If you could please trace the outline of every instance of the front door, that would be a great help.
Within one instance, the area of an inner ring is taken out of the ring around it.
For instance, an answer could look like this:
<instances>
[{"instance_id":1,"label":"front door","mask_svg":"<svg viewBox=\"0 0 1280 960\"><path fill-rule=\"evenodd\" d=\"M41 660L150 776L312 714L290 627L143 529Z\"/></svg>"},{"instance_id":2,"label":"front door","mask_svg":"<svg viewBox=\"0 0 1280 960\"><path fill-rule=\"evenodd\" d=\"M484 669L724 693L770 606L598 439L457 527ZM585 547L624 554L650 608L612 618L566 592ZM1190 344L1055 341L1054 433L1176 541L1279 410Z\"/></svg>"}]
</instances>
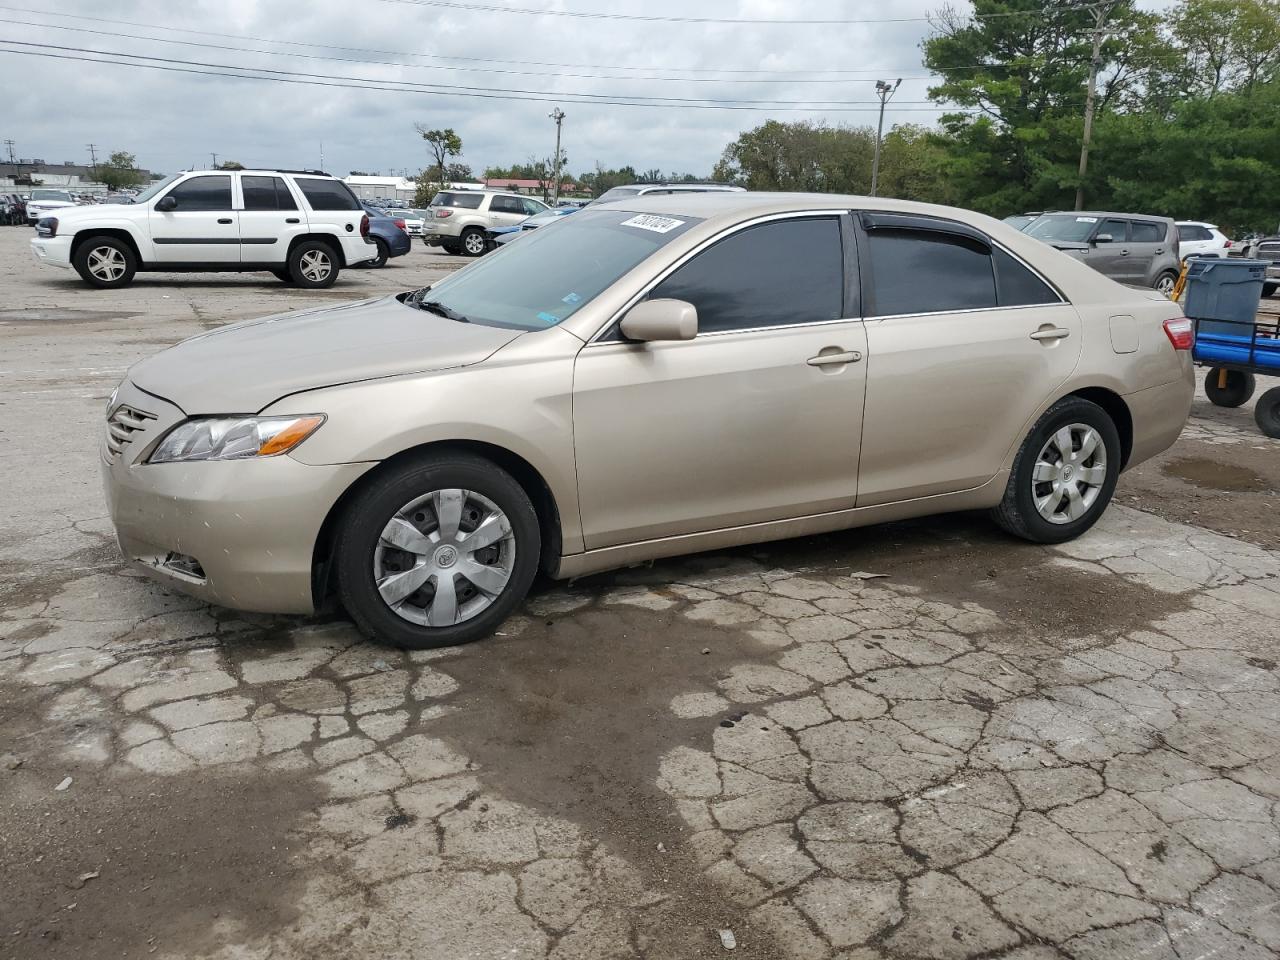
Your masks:
<instances>
[{"instance_id":1,"label":"front door","mask_svg":"<svg viewBox=\"0 0 1280 960\"><path fill-rule=\"evenodd\" d=\"M1092 268L1118 282L1127 283L1141 282L1138 278L1139 273L1129 240L1129 222L1122 219L1102 219L1092 235L1092 249L1088 252L1086 261ZM1097 240L1105 235L1112 238L1109 242Z\"/></svg>"},{"instance_id":2,"label":"front door","mask_svg":"<svg viewBox=\"0 0 1280 960\"><path fill-rule=\"evenodd\" d=\"M218 264L239 262L240 255L239 213L233 209L231 174L196 176L180 182L155 202L171 197L176 201L175 209L160 211L152 207L148 217L156 261L160 263L185 264Z\"/></svg>"},{"instance_id":3,"label":"front door","mask_svg":"<svg viewBox=\"0 0 1280 960\"><path fill-rule=\"evenodd\" d=\"M842 224L838 216L776 219L741 229L696 254L650 290L649 297L685 300L698 308L699 333L693 341L629 343L616 333L583 348L575 363L573 414L581 515L587 549L847 509L854 505L866 364L866 339L854 296L846 298Z\"/></svg>"},{"instance_id":4,"label":"front door","mask_svg":"<svg viewBox=\"0 0 1280 960\"><path fill-rule=\"evenodd\" d=\"M521 222L529 216L523 199L515 196L495 195L490 198L489 221L492 227L512 226Z\"/></svg>"},{"instance_id":5,"label":"front door","mask_svg":"<svg viewBox=\"0 0 1280 960\"><path fill-rule=\"evenodd\" d=\"M296 200L284 179L277 176L255 175L241 175L242 209L239 215L240 231L240 261L247 264L284 264L291 241L294 237L306 232L307 226Z\"/></svg>"},{"instance_id":6,"label":"front door","mask_svg":"<svg viewBox=\"0 0 1280 960\"><path fill-rule=\"evenodd\" d=\"M864 215L867 229L860 244L869 362L860 465L858 507L962 491L983 484L1003 467L1008 450L1022 441L1029 419L1074 370L1082 345L1081 324L1075 309L1023 263L973 229L960 224L922 216Z\"/></svg>"}]
</instances>

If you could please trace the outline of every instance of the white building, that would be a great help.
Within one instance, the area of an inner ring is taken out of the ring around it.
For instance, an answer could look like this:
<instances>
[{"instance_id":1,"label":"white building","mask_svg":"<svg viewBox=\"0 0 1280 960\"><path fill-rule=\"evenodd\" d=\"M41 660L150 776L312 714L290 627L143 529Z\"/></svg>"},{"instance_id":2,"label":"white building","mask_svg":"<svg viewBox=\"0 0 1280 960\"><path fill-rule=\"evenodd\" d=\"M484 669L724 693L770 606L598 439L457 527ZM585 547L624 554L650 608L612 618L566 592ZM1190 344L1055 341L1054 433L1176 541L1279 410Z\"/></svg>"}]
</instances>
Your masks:
<instances>
[{"instance_id":1,"label":"white building","mask_svg":"<svg viewBox=\"0 0 1280 960\"><path fill-rule=\"evenodd\" d=\"M396 176L353 175L343 178L345 182L360 200L394 199L410 201L414 199L417 189L417 180ZM448 183L449 189L469 189L480 190L485 188L482 183Z\"/></svg>"}]
</instances>

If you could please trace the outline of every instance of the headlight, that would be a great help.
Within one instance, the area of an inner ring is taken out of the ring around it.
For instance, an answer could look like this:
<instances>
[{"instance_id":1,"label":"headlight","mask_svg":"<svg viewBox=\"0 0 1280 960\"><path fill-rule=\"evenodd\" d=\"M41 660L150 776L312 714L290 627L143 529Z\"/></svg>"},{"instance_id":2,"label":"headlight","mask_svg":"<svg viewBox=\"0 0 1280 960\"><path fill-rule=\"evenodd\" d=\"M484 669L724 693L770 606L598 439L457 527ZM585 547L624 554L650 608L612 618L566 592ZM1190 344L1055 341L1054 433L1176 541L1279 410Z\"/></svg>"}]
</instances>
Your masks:
<instances>
[{"instance_id":1,"label":"headlight","mask_svg":"<svg viewBox=\"0 0 1280 960\"><path fill-rule=\"evenodd\" d=\"M288 452L312 434L325 421L323 414L298 417L201 418L189 420L177 426L166 435L149 458L148 463L218 460L239 460L274 456Z\"/></svg>"}]
</instances>

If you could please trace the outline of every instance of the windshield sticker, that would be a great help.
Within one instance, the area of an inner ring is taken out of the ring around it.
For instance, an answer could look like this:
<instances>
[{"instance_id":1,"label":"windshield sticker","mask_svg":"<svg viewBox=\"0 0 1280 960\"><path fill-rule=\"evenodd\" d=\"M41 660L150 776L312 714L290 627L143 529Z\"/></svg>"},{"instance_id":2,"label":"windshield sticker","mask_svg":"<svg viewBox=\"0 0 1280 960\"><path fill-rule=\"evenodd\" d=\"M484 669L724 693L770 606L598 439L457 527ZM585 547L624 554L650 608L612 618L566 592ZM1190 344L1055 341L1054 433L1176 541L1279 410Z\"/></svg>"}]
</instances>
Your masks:
<instances>
[{"instance_id":1,"label":"windshield sticker","mask_svg":"<svg viewBox=\"0 0 1280 960\"><path fill-rule=\"evenodd\" d=\"M538 312L537 318L547 324L556 324L560 322L560 318L546 312Z\"/></svg>"},{"instance_id":2,"label":"windshield sticker","mask_svg":"<svg viewBox=\"0 0 1280 960\"><path fill-rule=\"evenodd\" d=\"M1094 223L1098 222L1098 218L1094 217L1085 217L1081 216L1075 218L1076 222L1090 223Z\"/></svg>"},{"instance_id":3,"label":"windshield sticker","mask_svg":"<svg viewBox=\"0 0 1280 960\"><path fill-rule=\"evenodd\" d=\"M637 215L621 223L622 226L630 226L662 234L669 232L683 225L685 221L677 219L653 215Z\"/></svg>"},{"instance_id":4,"label":"windshield sticker","mask_svg":"<svg viewBox=\"0 0 1280 960\"><path fill-rule=\"evenodd\" d=\"M576 292L571 292L562 298L562 302L572 305L580 302L582 298Z\"/></svg>"}]
</instances>

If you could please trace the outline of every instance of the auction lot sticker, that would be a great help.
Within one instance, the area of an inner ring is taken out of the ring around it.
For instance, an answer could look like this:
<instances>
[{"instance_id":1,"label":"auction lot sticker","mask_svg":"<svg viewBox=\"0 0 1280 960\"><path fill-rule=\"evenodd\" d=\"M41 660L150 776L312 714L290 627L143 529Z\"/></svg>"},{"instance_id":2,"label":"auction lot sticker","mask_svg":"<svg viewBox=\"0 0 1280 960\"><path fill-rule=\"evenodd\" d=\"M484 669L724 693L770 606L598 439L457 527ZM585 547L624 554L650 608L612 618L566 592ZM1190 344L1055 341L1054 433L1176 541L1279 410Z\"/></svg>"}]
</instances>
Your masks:
<instances>
[{"instance_id":1,"label":"auction lot sticker","mask_svg":"<svg viewBox=\"0 0 1280 960\"><path fill-rule=\"evenodd\" d=\"M677 219L653 215L638 215L622 222L621 226L630 226L662 234L669 232L683 225L685 221Z\"/></svg>"}]
</instances>

